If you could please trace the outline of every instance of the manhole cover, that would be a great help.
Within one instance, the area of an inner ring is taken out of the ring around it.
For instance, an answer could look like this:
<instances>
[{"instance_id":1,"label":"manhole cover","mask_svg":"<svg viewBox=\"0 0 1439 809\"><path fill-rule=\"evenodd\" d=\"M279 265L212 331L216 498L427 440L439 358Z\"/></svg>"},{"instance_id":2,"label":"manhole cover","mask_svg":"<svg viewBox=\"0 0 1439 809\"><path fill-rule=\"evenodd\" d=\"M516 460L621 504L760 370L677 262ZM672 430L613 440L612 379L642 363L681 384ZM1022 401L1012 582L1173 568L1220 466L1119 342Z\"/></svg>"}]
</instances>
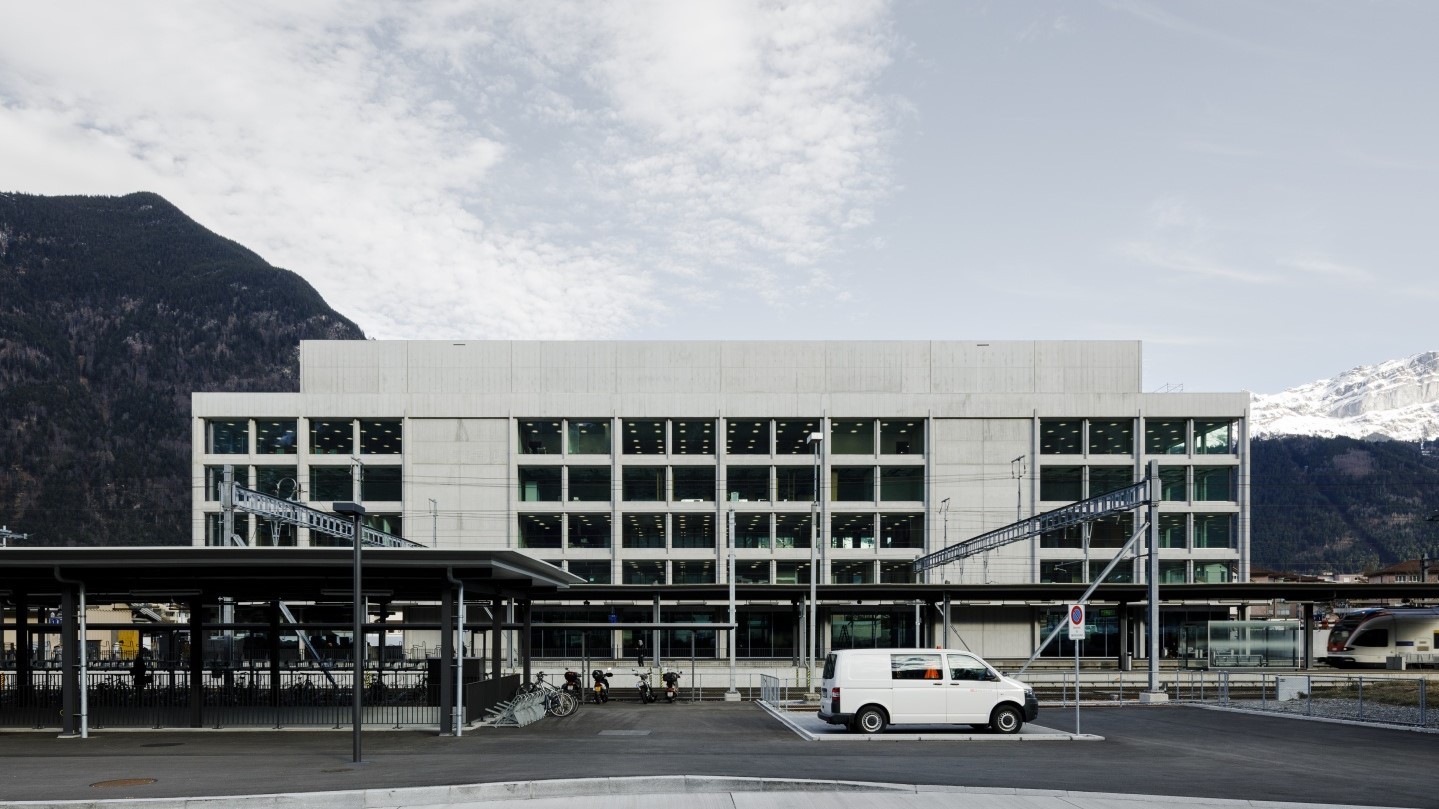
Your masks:
<instances>
[{"instance_id":1,"label":"manhole cover","mask_svg":"<svg viewBox=\"0 0 1439 809\"><path fill-rule=\"evenodd\" d=\"M176 742L159 742L155 743L150 743L142 744L141 747L148 748L171 747L176 746L180 746L184 743Z\"/></svg>"},{"instance_id":2,"label":"manhole cover","mask_svg":"<svg viewBox=\"0 0 1439 809\"><path fill-rule=\"evenodd\" d=\"M149 785L155 783L157 779L151 778L126 778L124 779L114 779L94 783L90 785L93 788L107 788L137 786Z\"/></svg>"},{"instance_id":3,"label":"manhole cover","mask_svg":"<svg viewBox=\"0 0 1439 809\"><path fill-rule=\"evenodd\" d=\"M623 736L648 736L652 731L644 730L601 730L598 735Z\"/></svg>"}]
</instances>

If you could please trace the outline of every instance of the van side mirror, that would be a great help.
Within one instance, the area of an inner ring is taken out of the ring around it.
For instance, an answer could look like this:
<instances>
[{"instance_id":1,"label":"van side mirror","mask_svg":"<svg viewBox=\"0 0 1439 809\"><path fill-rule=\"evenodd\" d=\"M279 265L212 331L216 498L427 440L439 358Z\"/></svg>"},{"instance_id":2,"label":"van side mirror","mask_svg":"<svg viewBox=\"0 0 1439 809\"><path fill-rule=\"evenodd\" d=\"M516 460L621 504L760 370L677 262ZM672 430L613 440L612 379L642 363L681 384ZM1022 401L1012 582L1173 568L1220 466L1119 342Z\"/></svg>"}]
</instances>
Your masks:
<instances>
[{"instance_id":1,"label":"van side mirror","mask_svg":"<svg viewBox=\"0 0 1439 809\"><path fill-rule=\"evenodd\" d=\"M1000 677L997 673L991 670L986 672L985 681L999 681Z\"/></svg>"}]
</instances>

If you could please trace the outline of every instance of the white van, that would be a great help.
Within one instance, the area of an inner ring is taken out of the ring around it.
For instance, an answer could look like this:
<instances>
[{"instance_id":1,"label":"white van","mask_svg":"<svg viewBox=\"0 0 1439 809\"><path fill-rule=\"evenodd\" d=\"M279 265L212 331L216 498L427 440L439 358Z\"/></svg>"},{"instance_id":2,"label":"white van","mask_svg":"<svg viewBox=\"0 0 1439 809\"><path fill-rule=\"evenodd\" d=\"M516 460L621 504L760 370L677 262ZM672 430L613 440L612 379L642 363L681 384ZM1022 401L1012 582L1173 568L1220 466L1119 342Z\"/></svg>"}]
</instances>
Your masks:
<instances>
[{"instance_id":1,"label":"white van","mask_svg":"<svg viewBox=\"0 0 1439 809\"><path fill-rule=\"evenodd\" d=\"M1017 733L1025 722L1036 719L1039 705L1031 687L1001 674L972 653L953 650L908 649L855 649L832 652L825 659L818 717L832 724L842 724L852 731L870 734L883 732L887 725L927 723L964 724L1008 734Z\"/></svg>"}]
</instances>

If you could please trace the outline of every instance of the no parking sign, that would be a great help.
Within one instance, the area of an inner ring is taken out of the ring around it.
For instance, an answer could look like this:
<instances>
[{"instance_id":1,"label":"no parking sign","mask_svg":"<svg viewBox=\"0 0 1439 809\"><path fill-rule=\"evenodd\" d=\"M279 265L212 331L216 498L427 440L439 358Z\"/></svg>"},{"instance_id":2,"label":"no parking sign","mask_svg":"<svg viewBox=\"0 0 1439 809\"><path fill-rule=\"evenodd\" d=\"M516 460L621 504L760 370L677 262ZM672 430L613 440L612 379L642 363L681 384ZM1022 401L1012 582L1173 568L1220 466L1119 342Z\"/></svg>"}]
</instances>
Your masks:
<instances>
[{"instance_id":1,"label":"no parking sign","mask_svg":"<svg viewBox=\"0 0 1439 809\"><path fill-rule=\"evenodd\" d=\"M1068 611L1068 636L1070 640L1083 640L1085 637L1085 606L1082 604L1070 604Z\"/></svg>"}]
</instances>

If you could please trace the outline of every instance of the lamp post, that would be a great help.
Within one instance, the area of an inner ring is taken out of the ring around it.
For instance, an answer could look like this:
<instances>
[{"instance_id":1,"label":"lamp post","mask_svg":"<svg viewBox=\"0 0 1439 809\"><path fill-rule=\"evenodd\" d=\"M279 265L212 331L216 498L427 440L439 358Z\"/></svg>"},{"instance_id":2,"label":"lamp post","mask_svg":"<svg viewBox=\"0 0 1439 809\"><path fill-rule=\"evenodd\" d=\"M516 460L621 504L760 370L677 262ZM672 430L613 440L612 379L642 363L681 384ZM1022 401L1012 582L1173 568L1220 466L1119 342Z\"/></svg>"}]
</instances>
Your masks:
<instances>
[{"instance_id":1,"label":"lamp post","mask_svg":"<svg viewBox=\"0 0 1439 809\"><path fill-rule=\"evenodd\" d=\"M335 513L351 517L353 524L353 568L352 572L353 634L352 640L353 662L352 693L353 763L361 763L361 734L364 644L363 627L362 556L362 519L366 511L361 504L350 502L336 502L333 507Z\"/></svg>"},{"instance_id":2,"label":"lamp post","mask_svg":"<svg viewBox=\"0 0 1439 809\"><path fill-rule=\"evenodd\" d=\"M820 511L821 507L820 492L820 477L822 432L811 432L805 440L814 447L814 485L812 510L810 552L810 608L808 614L808 632L809 648L808 673L811 693L817 693L816 668L817 642L817 602L818 552Z\"/></svg>"}]
</instances>

